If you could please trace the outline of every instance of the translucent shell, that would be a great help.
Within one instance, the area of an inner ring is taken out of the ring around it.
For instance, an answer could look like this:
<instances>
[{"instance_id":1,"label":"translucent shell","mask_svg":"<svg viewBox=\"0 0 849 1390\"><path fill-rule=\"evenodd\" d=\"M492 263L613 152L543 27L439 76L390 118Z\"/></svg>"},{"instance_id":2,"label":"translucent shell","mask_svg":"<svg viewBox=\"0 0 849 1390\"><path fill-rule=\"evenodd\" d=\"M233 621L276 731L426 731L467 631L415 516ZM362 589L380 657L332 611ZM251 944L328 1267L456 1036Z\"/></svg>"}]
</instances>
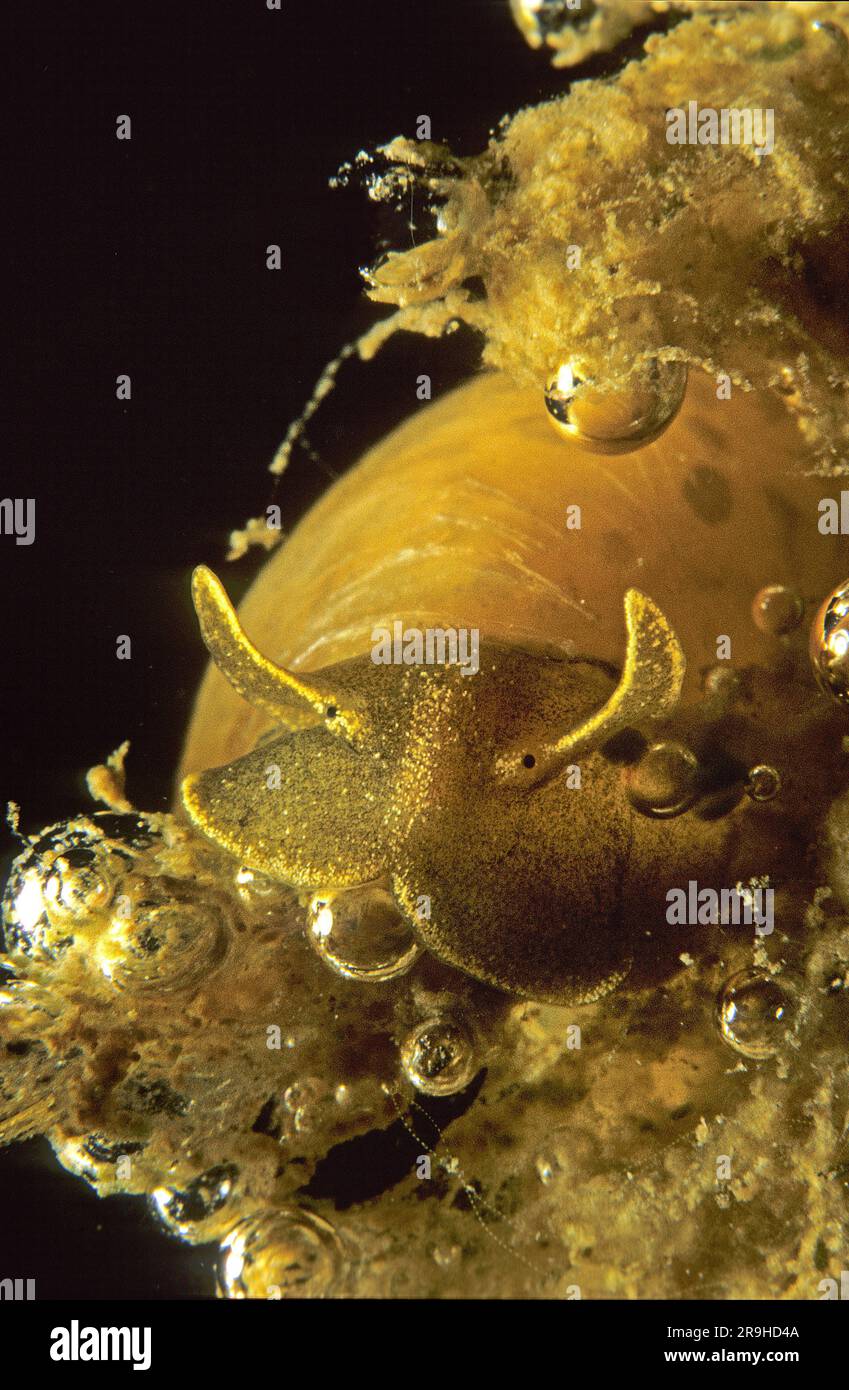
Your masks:
<instances>
[{"instance_id":1,"label":"translucent shell","mask_svg":"<svg viewBox=\"0 0 849 1390\"><path fill-rule=\"evenodd\" d=\"M259 650L302 677L370 653L374 625L400 618L409 624L475 626L488 640L587 656L619 666L623 649L622 598L632 585L649 596L667 619L687 656L690 691L701 697L701 672L716 663L716 635L731 632L736 669L764 661L763 637L752 621L751 598L767 583L796 587L803 594L829 593L845 566L845 538L817 535L816 518L823 481L802 475L805 455L795 424L759 393L736 392L718 403L712 379L691 371L686 398L671 435L606 464L584 450L568 447L547 422L538 389L516 387L500 373L486 373L428 405L373 449L320 500L263 568L240 609L240 622ZM215 666L205 675L182 762L181 775L226 764L250 751L275 722L261 708L247 704ZM698 481L710 477L708 499Z\"/></svg>"}]
</instances>

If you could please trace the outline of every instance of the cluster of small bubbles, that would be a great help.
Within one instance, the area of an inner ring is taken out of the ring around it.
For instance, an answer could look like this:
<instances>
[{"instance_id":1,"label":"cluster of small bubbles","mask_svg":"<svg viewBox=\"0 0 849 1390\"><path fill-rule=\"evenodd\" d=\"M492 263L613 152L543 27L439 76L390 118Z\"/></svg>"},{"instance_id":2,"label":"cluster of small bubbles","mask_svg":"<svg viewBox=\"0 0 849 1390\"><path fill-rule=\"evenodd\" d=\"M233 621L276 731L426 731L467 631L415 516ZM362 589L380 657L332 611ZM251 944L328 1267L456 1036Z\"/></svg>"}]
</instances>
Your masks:
<instances>
[{"instance_id":1,"label":"cluster of small bubbles","mask_svg":"<svg viewBox=\"0 0 849 1390\"><path fill-rule=\"evenodd\" d=\"M721 990L717 1006L717 1017L722 1038L736 1051L753 1060L763 1060L775 1055L795 1025L797 1017L795 991L787 980L755 967L750 967L730 977Z\"/></svg>"},{"instance_id":2,"label":"cluster of small bubbles","mask_svg":"<svg viewBox=\"0 0 849 1390\"><path fill-rule=\"evenodd\" d=\"M296 1081L286 1088L283 1094L283 1103L285 1110L284 1127L287 1132L303 1133L316 1127L322 1110L329 1104L329 1095L327 1086L317 1077L307 1077Z\"/></svg>"},{"instance_id":3,"label":"cluster of small bubbles","mask_svg":"<svg viewBox=\"0 0 849 1390\"><path fill-rule=\"evenodd\" d=\"M375 883L356 888L315 895L309 903L307 929L308 938L322 959L338 973L348 978L363 981L380 982L402 975L411 968L420 953L420 948L390 892Z\"/></svg>"},{"instance_id":4,"label":"cluster of small bubbles","mask_svg":"<svg viewBox=\"0 0 849 1390\"><path fill-rule=\"evenodd\" d=\"M773 799L781 789L781 778L779 772L774 767L764 764L759 764L749 769L745 789L747 794L752 800L760 802Z\"/></svg>"},{"instance_id":5,"label":"cluster of small bubbles","mask_svg":"<svg viewBox=\"0 0 849 1390\"><path fill-rule=\"evenodd\" d=\"M441 1268L449 1268L457 1263L462 1253L461 1246L454 1244L450 1245L440 1245L434 1246L431 1252L432 1258L437 1265Z\"/></svg>"},{"instance_id":6,"label":"cluster of small bubbles","mask_svg":"<svg viewBox=\"0 0 849 1390\"><path fill-rule=\"evenodd\" d=\"M430 1096L445 1096L454 1094L464 1089L472 1079L476 1070L475 1050L470 1031L464 1022L457 1016L436 1015L417 1024L402 1041L400 1052L401 1064L408 1079L418 1091Z\"/></svg>"},{"instance_id":7,"label":"cluster of small bubbles","mask_svg":"<svg viewBox=\"0 0 849 1390\"><path fill-rule=\"evenodd\" d=\"M636 810L649 817L668 818L682 814L691 806L699 790L700 770L697 758L689 748L675 741L664 741L650 746L635 767L626 769L625 777L629 799Z\"/></svg>"},{"instance_id":8,"label":"cluster of small bubbles","mask_svg":"<svg viewBox=\"0 0 849 1390\"><path fill-rule=\"evenodd\" d=\"M845 581L830 593L821 606L811 626L809 651L814 674L821 688L839 702L849 702L849 581Z\"/></svg>"},{"instance_id":9,"label":"cluster of small bubbles","mask_svg":"<svg viewBox=\"0 0 849 1390\"><path fill-rule=\"evenodd\" d=\"M124 891L106 930L98 940L95 955L100 970L118 989L169 992L194 987L220 964L228 949L230 931L219 903L202 899L172 881L129 876L124 885Z\"/></svg>"},{"instance_id":10,"label":"cluster of small bubbles","mask_svg":"<svg viewBox=\"0 0 849 1390\"><path fill-rule=\"evenodd\" d=\"M798 628L804 618L804 603L801 597L795 590L781 584L771 584L761 588L754 597L752 604L752 613L753 621L760 631L772 636L786 636Z\"/></svg>"},{"instance_id":11,"label":"cluster of small bubbles","mask_svg":"<svg viewBox=\"0 0 849 1390\"><path fill-rule=\"evenodd\" d=\"M114 882L109 882L100 864L104 856L99 855L96 837L82 832L65 833L61 825L40 840L39 848L20 856L13 865L4 898L4 920L9 950L26 956L52 960L60 959L73 943L76 923L88 912L98 912L106 907L114 890Z\"/></svg>"},{"instance_id":12,"label":"cluster of small bubbles","mask_svg":"<svg viewBox=\"0 0 849 1390\"><path fill-rule=\"evenodd\" d=\"M223 1242L219 1282L219 1295L231 1299L264 1298L322 1298L338 1292L343 1265L343 1250L337 1234L329 1222L311 1211L294 1207L259 1212L242 1220L231 1230Z\"/></svg>"},{"instance_id":13,"label":"cluster of small bubbles","mask_svg":"<svg viewBox=\"0 0 849 1390\"><path fill-rule=\"evenodd\" d=\"M106 813L51 826L30 842L28 848L14 860L3 898L3 921L7 948L11 954L51 961L59 960L73 945L77 934L108 909L120 886L122 876L137 854L151 843L155 835L141 816Z\"/></svg>"},{"instance_id":14,"label":"cluster of small bubbles","mask_svg":"<svg viewBox=\"0 0 849 1390\"><path fill-rule=\"evenodd\" d=\"M615 391L581 380L568 364L561 365L550 381L545 392L545 402L550 420L561 435L591 452L603 454L617 454L633 451L653 441L671 424L684 400L687 380L686 364L655 360L635 378L629 386Z\"/></svg>"},{"instance_id":15,"label":"cluster of small bubbles","mask_svg":"<svg viewBox=\"0 0 849 1390\"><path fill-rule=\"evenodd\" d=\"M182 1188L164 1186L155 1189L150 1197L155 1211L167 1228L184 1239L190 1240L197 1226L223 1208L232 1195L238 1174L238 1168L230 1162L213 1166Z\"/></svg>"}]
</instances>

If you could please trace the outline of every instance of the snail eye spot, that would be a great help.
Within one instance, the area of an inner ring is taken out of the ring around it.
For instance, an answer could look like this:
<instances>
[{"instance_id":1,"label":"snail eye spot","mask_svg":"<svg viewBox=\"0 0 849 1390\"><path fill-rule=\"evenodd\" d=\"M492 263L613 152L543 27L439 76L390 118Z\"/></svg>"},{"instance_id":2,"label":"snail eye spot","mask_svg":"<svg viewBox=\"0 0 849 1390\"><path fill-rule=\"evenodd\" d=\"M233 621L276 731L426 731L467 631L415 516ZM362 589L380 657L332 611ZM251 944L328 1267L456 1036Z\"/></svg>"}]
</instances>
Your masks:
<instances>
[{"instance_id":1,"label":"snail eye spot","mask_svg":"<svg viewBox=\"0 0 849 1390\"><path fill-rule=\"evenodd\" d=\"M522 761L525 768L532 769L536 764L536 760L533 754L529 753L524 755Z\"/></svg>"},{"instance_id":2,"label":"snail eye spot","mask_svg":"<svg viewBox=\"0 0 849 1390\"><path fill-rule=\"evenodd\" d=\"M333 720L337 715L337 707L334 705L328 705L326 708L326 717Z\"/></svg>"}]
</instances>

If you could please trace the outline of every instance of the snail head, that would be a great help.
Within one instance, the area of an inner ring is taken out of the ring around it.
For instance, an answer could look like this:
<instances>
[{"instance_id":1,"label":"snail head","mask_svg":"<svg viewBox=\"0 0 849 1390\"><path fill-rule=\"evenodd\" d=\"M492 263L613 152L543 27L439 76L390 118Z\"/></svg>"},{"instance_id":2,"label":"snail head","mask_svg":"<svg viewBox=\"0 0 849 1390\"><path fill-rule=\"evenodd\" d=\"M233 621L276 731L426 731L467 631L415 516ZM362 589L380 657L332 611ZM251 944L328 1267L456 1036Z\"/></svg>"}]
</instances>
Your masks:
<instances>
[{"instance_id":1,"label":"snail head","mask_svg":"<svg viewBox=\"0 0 849 1390\"><path fill-rule=\"evenodd\" d=\"M652 601L634 589L625 594L627 648L621 675L594 659L558 657L494 642L481 643L478 672L470 679L457 664L377 664L368 653L302 677L269 662L249 642L216 576L202 567L193 576L193 596L205 642L216 664L240 695L269 714L279 731L229 765L189 776L181 786L184 808L198 829L250 868L305 891L334 890L388 877L398 906L433 953L479 979L534 998L589 998L621 976L624 949L619 928L623 877L629 853L631 818L617 769L603 750L621 730L670 713L680 697L685 661L676 638Z\"/></svg>"}]
</instances>

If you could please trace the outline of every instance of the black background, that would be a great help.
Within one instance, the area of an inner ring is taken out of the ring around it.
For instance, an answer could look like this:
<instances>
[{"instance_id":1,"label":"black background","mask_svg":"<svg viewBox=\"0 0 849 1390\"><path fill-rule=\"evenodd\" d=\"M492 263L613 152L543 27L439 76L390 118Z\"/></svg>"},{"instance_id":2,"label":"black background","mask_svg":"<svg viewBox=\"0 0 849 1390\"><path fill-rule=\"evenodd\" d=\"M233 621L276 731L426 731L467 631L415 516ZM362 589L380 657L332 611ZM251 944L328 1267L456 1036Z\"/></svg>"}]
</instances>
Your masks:
<instances>
[{"instance_id":1,"label":"black background","mask_svg":"<svg viewBox=\"0 0 849 1390\"><path fill-rule=\"evenodd\" d=\"M384 247L428 239L433 225L424 207L396 215L371 203L360 186L331 191L327 182L342 162L399 134L413 136L420 113L459 154L477 152L504 113L564 90L567 80L520 40L505 0L367 0L293 3L270 13L264 0L4 3L0 20L2 62L7 345L0 495L36 500L36 540L27 548L2 535L2 801L18 800L27 832L87 808L83 771L129 737L129 795L144 809L164 809L204 658L187 594L190 569L201 560L219 569L237 599L262 562L259 553L224 568L227 533L272 501L266 466L327 360L382 312L364 300L359 272ZM159 1232L141 1199L98 1198L58 1166L45 1140L0 1152L0 1277L35 1277L38 1298L171 1297L212 1293L213 1252L182 1246ZM328 468L339 471L416 406L415 376L428 371L437 395L476 366L475 339L463 332L438 345L403 335L370 367L350 362L310 434ZM300 453L287 473L278 498L288 528L328 482L325 470ZM132 402L115 399L118 374L132 376ZM267 244L281 245L283 270L266 269ZM132 141L116 140L116 117L132 117ZM118 634L132 639L132 660L116 660ZM5 833L4 875L15 846Z\"/></svg>"}]
</instances>

